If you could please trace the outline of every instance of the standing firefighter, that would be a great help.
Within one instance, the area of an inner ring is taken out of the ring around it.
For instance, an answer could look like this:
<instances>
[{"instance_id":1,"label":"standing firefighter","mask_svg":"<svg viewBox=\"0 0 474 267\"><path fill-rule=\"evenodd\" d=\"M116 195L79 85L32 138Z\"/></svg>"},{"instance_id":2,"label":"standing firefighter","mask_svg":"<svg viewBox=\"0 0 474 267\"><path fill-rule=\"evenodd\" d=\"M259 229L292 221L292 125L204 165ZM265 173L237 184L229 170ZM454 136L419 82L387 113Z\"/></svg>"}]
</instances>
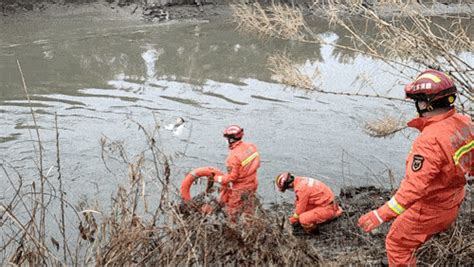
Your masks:
<instances>
[{"instance_id":1,"label":"standing firefighter","mask_svg":"<svg viewBox=\"0 0 474 267\"><path fill-rule=\"evenodd\" d=\"M326 185L320 181L312 178L302 177L293 177L289 172L284 172L276 177L275 183L279 191L283 192L287 189L294 190L296 197L294 214L289 219L290 223L294 225L299 222L306 232L310 232L316 229L317 225L332 219L341 215L343 211L335 202L334 195L331 189Z\"/></svg>"},{"instance_id":2,"label":"standing firefighter","mask_svg":"<svg viewBox=\"0 0 474 267\"><path fill-rule=\"evenodd\" d=\"M445 230L455 221L464 196L465 174L472 175L474 155L473 126L471 119L456 112L453 104L455 100L457 90L452 80L444 73L430 69L421 73L416 80L405 87L406 97L414 100L419 117L410 121L407 125L422 131L413 143L406 162L406 174L394 196L380 208L364 215L359 219L358 224L364 231L369 232L383 223L396 218L391 227L386 239L386 249L390 265L416 265L415 251L435 234Z\"/></svg>"},{"instance_id":3,"label":"standing firefighter","mask_svg":"<svg viewBox=\"0 0 474 267\"><path fill-rule=\"evenodd\" d=\"M231 125L224 130L223 135L228 140L229 154L226 160L226 164L228 173L222 176L215 177L215 181L227 186L227 193L224 193L221 200L226 207L227 214L234 222L242 211L246 214L253 214L255 207L256 193L258 185L257 176L257 171L260 166L260 157L256 147L254 144L243 142L242 139L244 135L244 129L236 125Z\"/></svg>"}]
</instances>

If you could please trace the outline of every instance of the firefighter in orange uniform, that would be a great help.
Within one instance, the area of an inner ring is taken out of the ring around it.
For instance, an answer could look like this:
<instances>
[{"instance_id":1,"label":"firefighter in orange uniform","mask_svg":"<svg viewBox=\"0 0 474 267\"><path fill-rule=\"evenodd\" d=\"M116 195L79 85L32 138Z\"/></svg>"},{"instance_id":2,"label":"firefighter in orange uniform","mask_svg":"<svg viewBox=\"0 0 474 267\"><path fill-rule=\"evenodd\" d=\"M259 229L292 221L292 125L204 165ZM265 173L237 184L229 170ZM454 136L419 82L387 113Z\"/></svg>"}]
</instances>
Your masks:
<instances>
[{"instance_id":1,"label":"firefighter in orange uniform","mask_svg":"<svg viewBox=\"0 0 474 267\"><path fill-rule=\"evenodd\" d=\"M299 222L306 232L310 232L316 229L317 225L342 215L343 210L336 204L332 190L326 185L320 181L313 178L301 177L295 177L288 172L284 172L276 177L275 182L277 187L281 192L285 192L286 189L293 190L296 196L294 214L289 219L290 223L294 225Z\"/></svg>"},{"instance_id":2,"label":"firefighter in orange uniform","mask_svg":"<svg viewBox=\"0 0 474 267\"><path fill-rule=\"evenodd\" d=\"M468 117L457 113L454 107L457 89L450 77L439 71L428 69L420 74L415 81L405 87L406 97L414 100L419 117L409 122L408 126L417 129L421 132L414 142L406 161L406 174L394 196L381 207L364 215L359 219L358 224L364 231L369 232L384 222L395 219L388 234L385 242L389 264L393 266L416 265L415 251L435 234L445 230L456 220L457 214L464 197L465 175L473 175L474 147L473 134L474 130L472 120Z\"/></svg>"},{"instance_id":3,"label":"firefighter in orange uniform","mask_svg":"<svg viewBox=\"0 0 474 267\"><path fill-rule=\"evenodd\" d=\"M227 189L221 196L221 201L226 207L226 211L231 220L235 221L240 213L253 214L255 208L256 194L258 185L257 176L257 171L260 166L260 157L255 145L242 141L244 134L244 129L237 125L231 125L224 130L223 135L228 140L229 152L226 163L228 173L222 176L215 177L214 180L224 185Z\"/></svg>"}]
</instances>

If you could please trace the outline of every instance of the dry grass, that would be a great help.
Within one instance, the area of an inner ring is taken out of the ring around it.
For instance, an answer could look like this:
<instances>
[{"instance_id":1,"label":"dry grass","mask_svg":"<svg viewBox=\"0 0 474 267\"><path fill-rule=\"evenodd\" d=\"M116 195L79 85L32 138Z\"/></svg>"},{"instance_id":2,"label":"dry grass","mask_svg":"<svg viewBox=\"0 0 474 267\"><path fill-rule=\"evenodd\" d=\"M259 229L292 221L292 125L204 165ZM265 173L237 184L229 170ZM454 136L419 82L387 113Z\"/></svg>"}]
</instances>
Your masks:
<instances>
[{"instance_id":1,"label":"dry grass","mask_svg":"<svg viewBox=\"0 0 474 267\"><path fill-rule=\"evenodd\" d=\"M320 80L320 73L317 67L311 76L301 71L301 67L290 59L287 54L283 52L284 53L279 53L269 56L267 64L269 69L273 74L272 78L278 82L291 86L324 94L340 95L345 96L368 97L399 101L405 102L405 99L383 95L376 92L373 94L361 93L360 90L352 92L344 91L330 91L319 88L314 84L316 80ZM361 86L365 86L370 84L370 81L358 76L354 83L361 83Z\"/></svg>"},{"instance_id":2,"label":"dry grass","mask_svg":"<svg viewBox=\"0 0 474 267\"><path fill-rule=\"evenodd\" d=\"M457 54L461 51L474 51L474 42L471 38L469 18L465 14L450 15L451 24L446 26L437 22L430 14L436 14L436 10L430 10L429 6L421 5L412 1L388 1L378 2L372 6L366 4L362 1L355 1L315 1L311 8L313 14L327 18L329 23L335 27L339 27L346 30L352 40L352 44L327 43L314 33L306 22L300 9L292 9L284 5L273 5L268 8L257 5L250 6L242 5L234 5L234 16L238 24L238 29L248 32L252 32L264 37L271 36L286 39L295 39L302 42L309 43L331 45L339 49L362 54L382 60L408 81L413 79L414 75L427 68L437 68L451 75L458 87L460 96L457 100L457 108L467 113L472 113L471 105L474 97L472 87L474 83L473 67ZM368 96L389 98L387 94L358 94L346 89L341 93L329 92L321 88L321 93L357 96ZM294 75L295 79L288 78L282 81L290 85L297 86L307 89L307 80L301 84L299 75ZM375 29L376 35L369 34L368 28ZM272 70L279 70L282 66L271 66ZM298 71L285 70L289 75ZM468 2L459 0L459 5ZM358 20L357 24L354 19Z\"/></svg>"},{"instance_id":3,"label":"dry grass","mask_svg":"<svg viewBox=\"0 0 474 267\"><path fill-rule=\"evenodd\" d=\"M467 214L462 214L460 218L458 218L456 225L447 231L440 234L435 238L431 239L418 250L417 255L419 262L437 266L444 266L448 265L455 266L472 265L474 262L474 238L473 233L474 229L472 221Z\"/></svg>"},{"instance_id":4,"label":"dry grass","mask_svg":"<svg viewBox=\"0 0 474 267\"><path fill-rule=\"evenodd\" d=\"M267 36L274 35L286 39L298 40L302 38L301 33L305 26L305 22L302 13L297 9L292 8L286 5L272 5L271 10L262 6L257 2L257 3L251 5L241 4L232 5L233 14L239 30L244 31L255 32L261 36Z\"/></svg>"},{"instance_id":5,"label":"dry grass","mask_svg":"<svg viewBox=\"0 0 474 267\"><path fill-rule=\"evenodd\" d=\"M301 72L296 64L290 60L290 58L284 53L280 54L275 54L269 57L268 62L269 68L273 74L273 78L277 81L284 84L310 90L314 88L313 80L320 75L317 69L312 77L309 76Z\"/></svg>"},{"instance_id":6,"label":"dry grass","mask_svg":"<svg viewBox=\"0 0 474 267\"><path fill-rule=\"evenodd\" d=\"M186 216L180 213L178 206L171 206L162 214L165 220L161 223L152 220L146 221L137 220L134 224L132 216L125 220L121 219L120 224L114 223L108 223L108 232L112 234L109 239L102 243L107 245L102 247L96 256L96 263L100 265L123 265L136 264L159 265L227 265L231 264L258 265L266 265L317 264L320 260L317 252L305 242L301 242L280 227L280 218L260 215L247 219L245 223L239 224L230 223L221 213L211 216L204 216L200 213L195 211L187 212Z\"/></svg>"},{"instance_id":7,"label":"dry grass","mask_svg":"<svg viewBox=\"0 0 474 267\"><path fill-rule=\"evenodd\" d=\"M370 136L378 138L383 137L388 137L392 136L396 133L406 128L407 127L401 119L388 115L383 115L383 116L374 120L365 122L363 126L364 131Z\"/></svg>"}]
</instances>

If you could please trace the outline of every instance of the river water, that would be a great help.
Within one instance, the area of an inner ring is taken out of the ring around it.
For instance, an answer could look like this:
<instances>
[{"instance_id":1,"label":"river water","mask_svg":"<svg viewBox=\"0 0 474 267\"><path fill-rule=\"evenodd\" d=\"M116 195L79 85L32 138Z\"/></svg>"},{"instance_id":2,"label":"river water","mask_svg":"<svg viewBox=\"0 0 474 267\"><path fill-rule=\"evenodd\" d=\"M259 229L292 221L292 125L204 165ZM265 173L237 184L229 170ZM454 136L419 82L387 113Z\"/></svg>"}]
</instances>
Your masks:
<instances>
[{"instance_id":1,"label":"river water","mask_svg":"<svg viewBox=\"0 0 474 267\"><path fill-rule=\"evenodd\" d=\"M21 83L16 61L21 63L36 114L44 150L44 167L50 180L57 179L56 160L54 113L58 116L62 173L69 199L74 202L83 197L103 199L109 197L118 184L127 183L127 165L113 160L108 171L102 160L100 139L105 137L124 144L129 158L147 148L145 137L132 120L150 129L159 124L159 145L171 159L171 177L176 185L193 168L212 165L224 169L227 147L221 131L229 124L240 124L245 130L245 140L256 144L263 159L259 172L259 192L267 203L279 199L272 182L276 174L283 171L319 178L336 190L345 185L376 184L388 185L388 169L393 171L397 183L403 176L405 157L416 134L410 129L386 139L374 139L363 132L361 122L387 113L407 120L415 114L411 104L377 99L324 95L282 85L273 80L266 61L271 54L287 52L296 61L303 72L312 73L318 68L321 76L313 82L324 90L358 92L390 92L391 96L402 97L403 80L382 62L360 55L354 55L328 46L308 45L272 39L261 40L253 36L236 32L234 24L227 18L214 18L211 22L195 20L156 25L132 20L103 18L90 13L78 16L60 17L41 17L17 20L4 20L0 25L0 161L11 173L14 166L25 179L34 178L36 154L33 145L36 138L33 122ZM328 30L327 22L316 22L315 27L326 40L340 41L341 33ZM179 116L185 119L184 128L178 132L167 130L165 126L174 123ZM5 196L11 188L3 171L0 175L0 196ZM154 188L154 178L146 177L146 181ZM369 77L365 84L357 77Z\"/></svg>"}]
</instances>

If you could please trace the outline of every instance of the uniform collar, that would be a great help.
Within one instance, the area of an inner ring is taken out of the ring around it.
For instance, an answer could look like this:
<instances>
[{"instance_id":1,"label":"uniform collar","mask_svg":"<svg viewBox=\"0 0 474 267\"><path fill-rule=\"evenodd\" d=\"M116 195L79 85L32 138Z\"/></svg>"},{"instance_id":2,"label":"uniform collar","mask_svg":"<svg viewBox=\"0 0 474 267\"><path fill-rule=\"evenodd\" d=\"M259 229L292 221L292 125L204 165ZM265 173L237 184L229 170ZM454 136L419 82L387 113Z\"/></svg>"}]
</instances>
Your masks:
<instances>
[{"instance_id":1,"label":"uniform collar","mask_svg":"<svg viewBox=\"0 0 474 267\"><path fill-rule=\"evenodd\" d=\"M242 140L238 140L240 141L237 141L229 145L229 149L232 150L233 149L242 143Z\"/></svg>"},{"instance_id":2,"label":"uniform collar","mask_svg":"<svg viewBox=\"0 0 474 267\"><path fill-rule=\"evenodd\" d=\"M451 116L456 112L455 109L453 109L449 111L448 112L428 117L419 117L412 120L407 123L408 127L415 128L421 131L427 126L431 124L445 119Z\"/></svg>"},{"instance_id":3,"label":"uniform collar","mask_svg":"<svg viewBox=\"0 0 474 267\"><path fill-rule=\"evenodd\" d=\"M298 184L300 183L302 177L298 176L295 176L293 183L294 187Z\"/></svg>"}]
</instances>

